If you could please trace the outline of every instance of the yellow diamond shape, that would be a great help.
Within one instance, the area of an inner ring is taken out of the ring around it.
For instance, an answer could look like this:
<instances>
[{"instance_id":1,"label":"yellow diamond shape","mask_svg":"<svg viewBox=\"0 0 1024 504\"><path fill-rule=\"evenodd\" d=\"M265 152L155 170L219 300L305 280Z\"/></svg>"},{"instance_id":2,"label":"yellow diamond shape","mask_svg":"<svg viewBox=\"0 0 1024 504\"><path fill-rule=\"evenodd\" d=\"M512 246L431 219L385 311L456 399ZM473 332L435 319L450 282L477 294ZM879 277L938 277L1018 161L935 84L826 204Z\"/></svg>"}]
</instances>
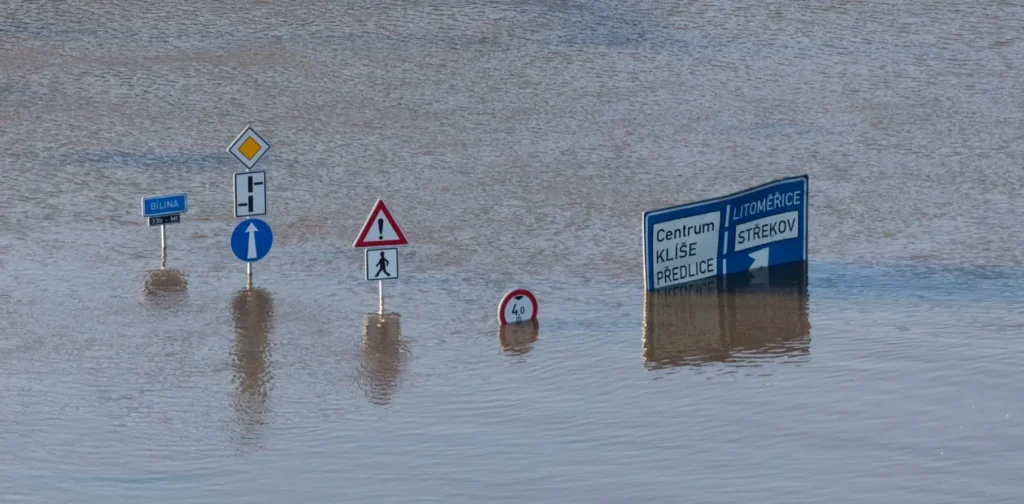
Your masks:
<instances>
[{"instance_id":1,"label":"yellow diamond shape","mask_svg":"<svg viewBox=\"0 0 1024 504\"><path fill-rule=\"evenodd\" d=\"M252 160L255 155L261 150L261 146L252 137L248 137L237 150L249 160Z\"/></svg>"}]
</instances>

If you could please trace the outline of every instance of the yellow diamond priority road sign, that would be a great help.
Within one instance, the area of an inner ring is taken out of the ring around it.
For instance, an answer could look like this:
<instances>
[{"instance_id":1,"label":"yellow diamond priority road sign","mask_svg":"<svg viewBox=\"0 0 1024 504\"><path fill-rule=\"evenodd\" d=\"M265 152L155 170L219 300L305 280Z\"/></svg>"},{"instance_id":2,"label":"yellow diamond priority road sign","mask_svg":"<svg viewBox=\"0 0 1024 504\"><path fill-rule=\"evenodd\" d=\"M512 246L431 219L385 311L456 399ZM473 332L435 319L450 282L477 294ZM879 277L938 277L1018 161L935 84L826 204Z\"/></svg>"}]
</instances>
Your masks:
<instances>
[{"instance_id":1,"label":"yellow diamond priority road sign","mask_svg":"<svg viewBox=\"0 0 1024 504\"><path fill-rule=\"evenodd\" d=\"M247 169L251 169L269 149L270 145L251 128L247 126L245 130L236 138L228 148L229 152L245 165Z\"/></svg>"}]
</instances>

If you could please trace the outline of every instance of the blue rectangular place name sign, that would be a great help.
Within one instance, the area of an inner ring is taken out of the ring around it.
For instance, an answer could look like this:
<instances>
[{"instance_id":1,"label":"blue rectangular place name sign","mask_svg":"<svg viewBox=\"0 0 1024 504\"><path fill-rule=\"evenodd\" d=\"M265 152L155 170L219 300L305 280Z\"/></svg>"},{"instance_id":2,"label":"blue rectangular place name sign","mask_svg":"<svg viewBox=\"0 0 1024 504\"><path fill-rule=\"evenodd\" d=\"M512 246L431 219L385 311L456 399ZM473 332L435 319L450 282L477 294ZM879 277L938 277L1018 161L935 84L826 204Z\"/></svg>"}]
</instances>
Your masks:
<instances>
[{"instance_id":1,"label":"blue rectangular place name sign","mask_svg":"<svg viewBox=\"0 0 1024 504\"><path fill-rule=\"evenodd\" d=\"M185 192L180 194L146 197L142 198L142 217L152 217L185 213L187 212L187 196Z\"/></svg>"},{"instance_id":2,"label":"blue rectangular place name sign","mask_svg":"<svg viewBox=\"0 0 1024 504\"><path fill-rule=\"evenodd\" d=\"M778 180L723 197L643 213L645 289L650 291L703 279L807 260L807 207L808 175L803 175Z\"/></svg>"}]
</instances>

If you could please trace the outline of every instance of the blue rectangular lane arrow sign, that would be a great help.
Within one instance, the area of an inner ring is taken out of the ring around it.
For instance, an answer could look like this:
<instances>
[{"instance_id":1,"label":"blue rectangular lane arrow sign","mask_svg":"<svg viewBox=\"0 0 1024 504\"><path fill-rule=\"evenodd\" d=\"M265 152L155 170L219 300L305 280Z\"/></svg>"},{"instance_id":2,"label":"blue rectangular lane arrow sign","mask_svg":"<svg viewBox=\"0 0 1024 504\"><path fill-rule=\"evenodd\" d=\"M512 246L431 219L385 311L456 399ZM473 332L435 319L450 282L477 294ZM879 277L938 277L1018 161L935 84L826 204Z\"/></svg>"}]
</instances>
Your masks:
<instances>
[{"instance_id":1,"label":"blue rectangular lane arrow sign","mask_svg":"<svg viewBox=\"0 0 1024 504\"><path fill-rule=\"evenodd\" d=\"M146 217L150 217L166 215L179 214L187 212L187 197L186 193L169 195L146 197L142 198L142 216Z\"/></svg>"},{"instance_id":2,"label":"blue rectangular lane arrow sign","mask_svg":"<svg viewBox=\"0 0 1024 504\"><path fill-rule=\"evenodd\" d=\"M808 175L803 175L778 180L723 197L643 213L645 289L650 291L711 277L720 276L771 266L807 260L807 207Z\"/></svg>"}]
</instances>

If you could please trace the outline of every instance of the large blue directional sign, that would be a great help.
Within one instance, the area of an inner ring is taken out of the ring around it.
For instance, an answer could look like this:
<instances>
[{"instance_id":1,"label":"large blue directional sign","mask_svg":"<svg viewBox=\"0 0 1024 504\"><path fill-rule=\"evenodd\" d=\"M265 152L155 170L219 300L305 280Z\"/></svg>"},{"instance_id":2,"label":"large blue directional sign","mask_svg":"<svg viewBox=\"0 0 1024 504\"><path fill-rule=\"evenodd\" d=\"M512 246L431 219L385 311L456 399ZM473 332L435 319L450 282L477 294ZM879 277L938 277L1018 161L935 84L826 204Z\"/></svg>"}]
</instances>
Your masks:
<instances>
[{"instance_id":1,"label":"large blue directional sign","mask_svg":"<svg viewBox=\"0 0 1024 504\"><path fill-rule=\"evenodd\" d=\"M241 260L247 262L255 262L265 257L272 247L273 239L272 231L267 223L259 219L253 218L240 221L232 233L230 243L233 253Z\"/></svg>"},{"instance_id":2,"label":"large blue directional sign","mask_svg":"<svg viewBox=\"0 0 1024 504\"><path fill-rule=\"evenodd\" d=\"M721 276L770 266L807 260L807 205L808 175L802 175L778 180L727 196L664 209L645 212L643 217L645 288L649 291L715 276Z\"/></svg>"},{"instance_id":3,"label":"large blue directional sign","mask_svg":"<svg viewBox=\"0 0 1024 504\"><path fill-rule=\"evenodd\" d=\"M167 215L179 214L187 212L187 197L186 193L169 195L146 197L142 198L142 217L151 217Z\"/></svg>"}]
</instances>

